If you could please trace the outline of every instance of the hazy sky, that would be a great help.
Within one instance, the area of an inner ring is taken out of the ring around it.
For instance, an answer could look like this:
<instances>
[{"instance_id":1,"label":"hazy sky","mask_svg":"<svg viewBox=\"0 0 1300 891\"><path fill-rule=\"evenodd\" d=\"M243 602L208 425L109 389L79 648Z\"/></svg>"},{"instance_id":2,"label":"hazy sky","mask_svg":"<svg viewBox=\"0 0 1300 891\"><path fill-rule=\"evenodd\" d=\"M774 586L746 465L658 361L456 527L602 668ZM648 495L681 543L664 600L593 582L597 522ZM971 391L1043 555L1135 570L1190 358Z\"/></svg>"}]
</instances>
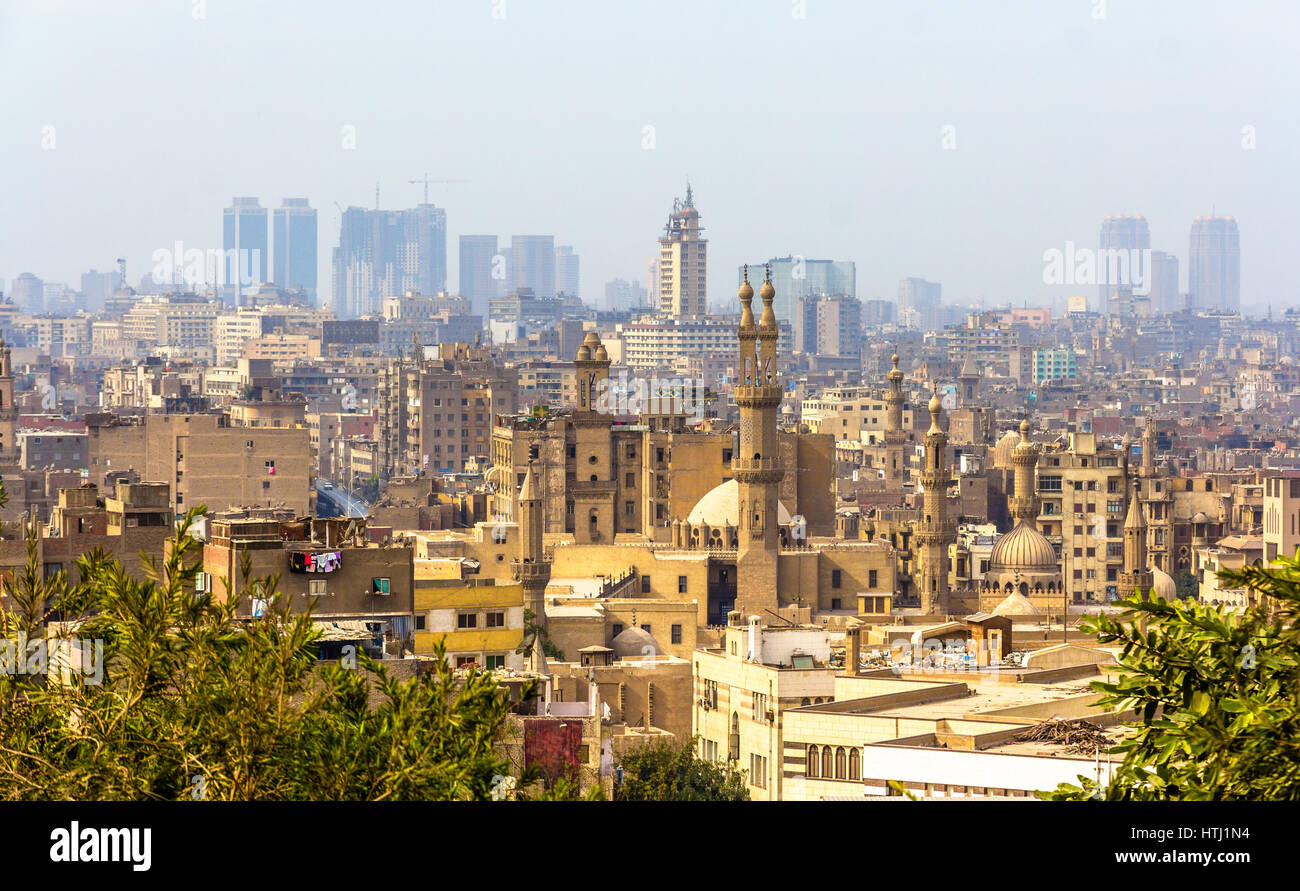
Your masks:
<instances>
[{"instance_id":1,"label":"hazy sky","mask_svg":"<svg viewBox=\"0 0 1300 891\"><path fill-rule=\"evenodd\" d=\"M1155 248L1179 254L1184 284L1190 220L1215 208L1240 223L1242 305L1295 305L1300 109L1300 3L1084 0L868 2L864 0L412 0L0 0L0 279L28 271L78 288L80 272L126 257L132 283L150 268L152 251L181 239L187 247L219 248L221 211L235 195L254 195L273 208L285 197L308 197L319 212L320 296L329 296L328 260L339 233L336 203L372 206L377 180L386 209L418 203L422 174L470 182L433 187L431 199L448 210L449 288L457 287L457 236L468 233L551 234L581 254L584 298L599 299L608 278L643 279L673 199L691 178L710 244L709 300L734 299L736 264L787 253L857 261L859 297L894 297L900 277L915 275L942 282L946 300L1022 303L1097 289L1043 284L1043 251L1095 245L1104 215L1145 214ZM343 149L343 127L355 127L356 149ZM1253 127L1254 149L1243 148L1245 127Z\"/></svg>"}]
</instances>

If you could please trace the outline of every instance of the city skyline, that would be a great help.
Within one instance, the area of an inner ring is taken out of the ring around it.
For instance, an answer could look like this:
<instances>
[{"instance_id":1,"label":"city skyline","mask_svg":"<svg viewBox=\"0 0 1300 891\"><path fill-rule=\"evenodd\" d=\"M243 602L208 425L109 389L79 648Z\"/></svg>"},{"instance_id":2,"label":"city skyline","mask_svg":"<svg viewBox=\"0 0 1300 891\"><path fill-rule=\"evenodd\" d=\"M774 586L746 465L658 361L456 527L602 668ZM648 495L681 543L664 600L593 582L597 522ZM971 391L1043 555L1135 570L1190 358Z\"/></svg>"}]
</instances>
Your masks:
<instances>
[{"instance_id":1,"label":"city skyline","mask_svg":"<svg viewBox=\"0 0 1300 891\"><path fill-rule=\"evenodd\" d=\"M226 40L239 36L251 53L295 21L315 41L341 40L348 22L335 4L290 4L258 14L252 5L224 4L199 20L164 6L125 9L106 22L82 4L19 4L2 14L7 82L0 110L11 123L4 145L6 193L17 206L78 207L78 214L39 214L35 226L11 214L0 227L0 275L9 283L22 272L61 282L125 256L132 281L145 271L152 251L175 242L220 248L211 216L236 195L302 195L321 210L318 282L329 281L328 255L341 223L333 205L373 207L376 181L384 207L414 206L422 198L419 170L469 181L434 184L428 200L447 211L449 239L475 232L556 232L583 257L584 298L594 300L606 280L641 278L668 199L692 180L711 243L710 304L726 299L733 268L754 256L835 256L856 262L861 298L889 298L903 276L941 281L950 303L1018 304L1092 292L1042 283L1042 253L1065 244L1095 245L1098 221L1113 213L1141 213L1149 220L1152 248L1177 255L1185 267L1190 221L1213 211L1242 220L1248 249L1240 285L1243 311L1296 303L1283 258L1295 226L1285 206L1298 133L1282 109L1294 106L1294 61L1283 53L1279 22L1296 12L1245 10L1220 23L1209 4L1177 4L1176 15L1187 23L1174 50L1155 45L1154 14L1111 6L1100 21L1085 6L1069 17L1020 4L981 12L979 51L960 42L972 12L956 9L918 29L918 12L894 9L868 13L844 4L812 4L801 20L782 4L738 13L728 6L695 11L691 33L676 34L671 17L578 4L552 11L520 0L498 21L488 8L410 9L413 33L422 25L454 26L463 39L438 50L409 93L375 102L367 63L381 57L363 48L349 85L330 73L298 91L284 120L270 121L264 110L289 98L277 84L246 107L234 98L205 99L202 119L219 121L173 159L115 134L89 138L86 128L112 106L116 115L142 113L142 97L159 125L188 128L195 96L218 76L248 83L221 53ZM75 96L67 89L86 80L77 66L35 68L32 48L56 38L70 49L145 25L157 36L148 53L154 65L192 57L212 68L185 86L159 85L138 61L108 72ZM520 58L428 112L422 87L473 56L509 49ZM702 98L667 103L642 83L660 64L693 66ZM934 67L895 96L865 86L920 46L923 33ZM748 53L779 56L791 64L738 77L713 56L734 44L738 25ZM672 33L661 63L615 55L623 35ZM502 86L556 43L578 52L504 96ZM832 108L852 111L809 149L797 120ZM424 129L472 117L480 127L460 145L417 138ZM1126 138L1115 145L1079 124L1104 109ZM264 74L304 62L305 48L278 44ZM972 64L1013 48L1037 76L1028 84L1015 66ZM1147 78L1139 101L1115 104L1139 69ZM277 138L270 154L248 151L246 133ZM817 76L831 62L851 65L843 85ZM551 105L536 98L573 81L580 85ZM538 129L522 154L513 133L520 124ZM1074 86L1080 65L1097 74L1087 91ZM870 35L886 25L902 39L878 45ZM556 126L579 107L611 109ZM1242 107L1241 92L1262 80L1268 88ZM706 97L730 90L736 101L719 107ZM1188 187L1209 170L1218 188ZM383 53L389 68L404 70L401 53ZM1149 96L1196 95L1153 104ZM1141 60L1156 46L1152 72ZM451 255L446 281L459 280ZM521 34L548 38L520 45ZM124 171L106 182L105 167Z\"/></svg>"}]
</instances>

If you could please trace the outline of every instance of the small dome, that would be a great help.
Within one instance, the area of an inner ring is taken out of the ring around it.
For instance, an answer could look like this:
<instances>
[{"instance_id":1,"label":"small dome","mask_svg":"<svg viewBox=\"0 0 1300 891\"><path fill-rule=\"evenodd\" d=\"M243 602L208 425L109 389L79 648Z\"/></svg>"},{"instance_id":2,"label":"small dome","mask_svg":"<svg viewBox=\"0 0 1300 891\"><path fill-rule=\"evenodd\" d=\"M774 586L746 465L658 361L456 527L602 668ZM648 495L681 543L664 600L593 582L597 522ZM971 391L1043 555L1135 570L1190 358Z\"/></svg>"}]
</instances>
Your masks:
<instances>
[{"instance_id":1,"label":"small dome","mask_svg":"<svg viewBox=\"0 0 1300 891\"><path fill-rule=\"evenodd\" d=\"M600 344L600 338L598 334L595 330L592 330L587 332L582 343L590 347L594 347Z\"/></svg>"},{"instance_id":2,"label":"small dome","mask_svg":"<svg viewBox=\"0 0 1300 891\"><path fill-rule=\"evenodd\" d=\"M612 640L612 648L617 658L638 658L650 655L658 655L663 654L660 646L653 636L639 627L628 627Z\"/></svg>"},{"instance_id":3,"label":"small dome","mask_svg":"<svg viewBox=\"0 0 1300 891\"><path fill-rule=\"evenodd\" d=\"M602 343L597 348L594 354L594 358L599 361L608 361L608 354L606 349Z\"/></svg>"},{"instance_id":4,"label":"small dome","mask_svg":"<svg viewBox=\"0 0 1300 891\"><path fill-rule=\"evenodd\" d=\"M994 467L1001 468L1010 468L1013 464L1012 459L1015 447L1020 443L1019 435L1013 431L1008 431L997 442L994 453Z\"/></svg>"},{"instance_id":5,"label":"small dome","mask_svg":"<svg viewBox=\"0 0 1300 891\"><path fill-rule=\"evenodd\" d=\"M753 299L754 291L747 278L741 284L738 295L742 301L748 301Z\"/></svg>"},{"instance_id":6,"label":"small dome","mask_svg":"<svg viewBox=\"0 0 1300 891\"><path fill-rule=\"evenodd\" d=\"M1152 595L1156 598L1162 598L1168 601L1173 601L1177 599L1177 587L1173 578L1161 569L1153 565L1149 568L1152 575Z\"/></svg>"},{"instance_id":7,"label":"small dome","mask_svg":"<svg viewBox=\"0 0 1300 891\"><path fill-rule=\"evenodd\" d=\"M936 390L933 393L928 405L928 409L931 414L938 414L943 407Z\"/></svg>"},{"instance_id":8,"label":"small dome","mask_svg":"<svg viewBox=\"0 0 1300 891\"><path fill-rule=\"evenodd\" d=\"M1039 611L1028 598L1017 591L1013 591L994 608L991 614L995 616L1014 616L1037 615Z\"/></svg>"},{"instance_id":9,"label":"small dome","mask_svg":"<svg viewBox=\"0 0 1300 891\"><path fill-rule=\"evenodd\" d=\"M762 300L769 302L775 297L775 290L770 280L765 280L759 292Z\"/></svg>"},{"instance_id":10,"label":"small dome","mask_svg":"<svg viewBox=\"0 0 1300 891\"><path fill-rule=\"evenodd\" d=\"M724 526L738 527L739 523L739 489L737 480L733 479L718 485L699 500L687 516L687 523L692 526L706 524L713 528L720 528ZM777 502L778 525L785 526L793 521L784 504Z\"/></svg>"},{"instance_id":11,"label":"small dome","mask_svg":"<svg viewBox=\"0 0 1300 891\"><path fill-rule=\"evenodd\" d=\"M591 359L591 349L585 344L578 349L576 359L579 361L586 361Z\"/></svg>"},{"instance_id":12,"label":"small dome","mask_svg":"<svg viewBox=\"0 0 1300 891\"><path fill-rule=\"evenodd\" d=\"M1015 528L997 540L990 553L989 572L1056 572L1059 566L1059 559L1052 545L1045 536L1023 519Z\"/></svg>"}]
</instances>

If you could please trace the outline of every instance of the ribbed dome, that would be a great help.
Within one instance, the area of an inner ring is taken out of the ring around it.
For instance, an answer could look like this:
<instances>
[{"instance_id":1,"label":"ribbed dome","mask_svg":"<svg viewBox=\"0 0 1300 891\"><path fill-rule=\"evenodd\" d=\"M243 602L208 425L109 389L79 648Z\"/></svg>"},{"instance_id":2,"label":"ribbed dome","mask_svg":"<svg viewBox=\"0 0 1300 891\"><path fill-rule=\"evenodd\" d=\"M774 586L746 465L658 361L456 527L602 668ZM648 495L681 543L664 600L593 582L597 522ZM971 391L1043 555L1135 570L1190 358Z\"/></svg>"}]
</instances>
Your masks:
<instances>
[{"instance_id":1,"label":"ribbed dome","mask_svg":"<svg viewBox=\"0 0 1300 891\"><path fill-rule=\"evenodd\" d=\"M1177 600L1177 587L1173 577L1154 565L1150 567L1152 576L1152 594L1154 598L1162 598L1169 601Z\"/></svg>"},{"instance_id":2,"label":"ribbed dome","mask_svg":"<svg viewBox=\"0 0 1300 891\"><path fill-rule=\"evenodd\" d=\"M628 627L613 639L612 646L616 656L620 658L641 657L649 655L659 655L662 651L658 643L652 635L638 627Z\"/></svg>"},{"instance_id":3,"label":"ribbed dome","mask_svg":"<svg viewBox=\"0 0 1300 891\"><path fill-rule=\"evenodd\" d=\"M989 572L1028 571L1032 572L1055 571L1059 568L1059 560L1052 545L1043 534L1028 522L1022 521L1012 530L997 540L990 554Z\"/></svg>"},{"instance_id":4,"label":"ribbed dome","mask_svg":"<svg viewBox=\"0 0 1300 891\"><path fill-rule=\"evenodd\" d=\"M714 529L727 525L734 527L739 526L739 495L738 482L733 479L720 484L700 499L689 513L687 519L689 525L707 524ZM785 506L778 501L777 511L778 517L778 525L787 525L791 523L791 516Z\"/></svg>"},{"instance_id":5,"label":"ribbed dome","mask_svg":"<svg viewBox=\"0 0 1300 891\"><path fill-rule=\"evenodd\" d=\"M1019 434L1014 431L1008 431L997 442L994 452L994 468L1010 468L1013 464L1012 459L1015 447L1019 444L1020 440Z\"/></svg>"}]
</instances>

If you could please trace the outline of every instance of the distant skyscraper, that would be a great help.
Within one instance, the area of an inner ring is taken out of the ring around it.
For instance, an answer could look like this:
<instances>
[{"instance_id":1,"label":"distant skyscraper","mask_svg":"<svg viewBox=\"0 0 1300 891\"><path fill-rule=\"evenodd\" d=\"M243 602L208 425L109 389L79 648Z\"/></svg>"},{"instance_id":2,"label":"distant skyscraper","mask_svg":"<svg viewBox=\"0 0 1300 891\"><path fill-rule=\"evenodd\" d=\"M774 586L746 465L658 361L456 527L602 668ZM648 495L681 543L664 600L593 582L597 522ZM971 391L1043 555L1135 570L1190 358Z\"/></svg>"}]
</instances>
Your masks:
<instances>
[{"instance_id":1,"label":"distant skyscraper","mask_svg":"<svg viewBox=\"0 0 1300 891\"><path fill-rule=\"evenodd\" d=\"M317 306L317 253L318 239L316 210L310 207L306 198L284 198L281 207L273 210L274 246L274 284L286 290L302 289L310 306Z\"/></svg>"},{"instance_id":2,"label":"distant skyscraper","mask_svg":"<svg viewBox=\"0 0 1300 891\"><path fill-rule=\"evenodd\" d=\"M231 206L223 210L223 244L224 256L220 291L223 301L233 305L240 305L242 291L247 287L267 281L268 246L267 213L256 197L235 197Z\"/></svg>"},{"instance_id":3,"label":"distant skyscraper","mask_svg":"<svg viewBox=\"0 0 1300 891\"><path fill-rule=\"evenodd\" d=\"M1239 271L1240 252L1238 227L1233 217L1196 217L1191 228L1189 260L1189 304L1196 309L1219 309L1237 312L1240 308Z\"/></svg>"},{"instance_id":4,"label":"distant skyscraper","mask_svg":"<svg viewBox=\"0 0 1300 891\"><path fill-rule=\"evenodd\" d=\"M44 312L44 282L32 273L22 273L14 279L12 286L11 297L14 303L30 314L38 314Z\"/></svg>"},{"instance_id":5,"label":"distant skyscraper","mask_svg":"<svg viewBox=\"0 0 1300 891\"><path fill-rule=\"evenodd\" d=\"M706 314L707 239L701 238L700 216L694 205L692 189L688 183L684 202L674 198L673 210L665 227L664 234L660 239L659 288L659 309L661 313L674 317Z\"/></svg>"},{"instance_id":6,"label":"distant skyscraper","mask_svg":"<svg viewBox=\"0 0 1300 891\"><path fill-rule=\"evenodd\" d=\"M81 287L85 308L91 311L95 311L103 307L106 300L123 284L120 272L116 270L101 273L93 269L81 275Z\"/></svg>"},{"instance_id":7,"label":"distant skyscraper","mask_svg":"<svg viewBox=\"0 0 1300 891\"><path fill-rule=\"evenodd\" d=\"M900 280L897 303L897 315L899 324L927 331L941 329L943 321L942 300L942 286L938 283L932 283L920 278L913 277Z\"/></svg>"},{"instance_id":8,"label":"distant skyscraper","mask_svg":"<svg viewBox=\"0 0 1300 891\"><path fill-rule=\"evenodd\" d=\"M499 255L497 235L462 235L459 239L459 294L471 302L473 314L488 318L491 300L505 296L505 256L498 262L495 258Z\"/></svg>"},{"instance_id":9,"label":"distant skyscraper","mask_svg":"<svg viewBox=\"0 0 1300 891\"><path fill-rule=\"evenodd\" d=\"M514 292L521 288L530 288L536 297L546 299L554 297L556 290L556 252L553 236L529 235L513 235L511 242L508 269L509 276L508 291Z\"/></svg>"},{"instance_id":10,"label":"distant skyscraper","mask_svg":"<svg viewBox=\"0 0 1300 891\"><path fill-rule=\"evenodd\" d=\"M620 278L605 283L605 307L612 311L621 311L644 308L646 304L646 289L641 286L639 281L635 280L628 282Z\"/></svg>"},{"instance_id":11,"label":"distant skyscraper","mask_svg":"<svg viewBox=\"0 0 1300 891\"><path fill-rule=\"evenodd\" d=\"M429 297L446 288L446 219L444 210L431 204L422 204L412 210L390 211L350 207L342 215L339 246L332 251L332 306L341 318L352 318L378 311L382 298L403 296L410 290Z\"/></svg>"},{"instance_id":12,"label":"distant skyscraper","mask_svg":"<svg viewBox=\"0 0 1300 891\"><path fill-rule=\"evenodd\" d=\"M1110 298L1120 289L1134 291L1139 280L1149 276L1150 270L1142 266L1133 269L1134 262L1144 265L1146 254L1136 253L1150 250L1150 235L1147 222L1143 216L1107 216L1102 224L1099 241L1100 251L1097 261L1097 279L1099 286L1099 311L1105 313L1111 305Z\"/></svg>"},{"instance_id":13,"label":"distant skyscraper","mask_svg":"<svg viewBox=\"0 0 1300 891\"><path fill-rule=\"evenodd\" d=\"M557 293L562 293L574 297L580 297L579 256L573 252L573 247L565 245L555 247L555 288Z\"/></svg>"},{"instance_id":14,"label":"distant skyscraper","mask_svg":"<svg viewBox=\"0 0 1300 891\"><path fill-rule=\"evenodd\" d=\"M1150 298L1152 313L1164 313L1177 312L1183 308L1179 287L1179 265L1177 256L1160 251L1151 251L1151 262Z\"/></svg>"},{"instance_id":15,"label":"distant skyscraper","mask_svg":"<svg viewBox=\"0 0 1300 891\"><path fill-rule=\"evenodd\" d=\"M853 261L814 260L796 256L769 259L766 265L770 267L772 281L776 294L773 305L778 318L792 320L797 350L803 342L805 317L798 312L799 299L809 297L856 297L856 267ZM765 263L750 264L751 271L764 269ZM738 268L737 284L742 283L744 266ZM809 342L815 342L816 334L814 330L809 338Z\"/></svg>"}]
</instances>

